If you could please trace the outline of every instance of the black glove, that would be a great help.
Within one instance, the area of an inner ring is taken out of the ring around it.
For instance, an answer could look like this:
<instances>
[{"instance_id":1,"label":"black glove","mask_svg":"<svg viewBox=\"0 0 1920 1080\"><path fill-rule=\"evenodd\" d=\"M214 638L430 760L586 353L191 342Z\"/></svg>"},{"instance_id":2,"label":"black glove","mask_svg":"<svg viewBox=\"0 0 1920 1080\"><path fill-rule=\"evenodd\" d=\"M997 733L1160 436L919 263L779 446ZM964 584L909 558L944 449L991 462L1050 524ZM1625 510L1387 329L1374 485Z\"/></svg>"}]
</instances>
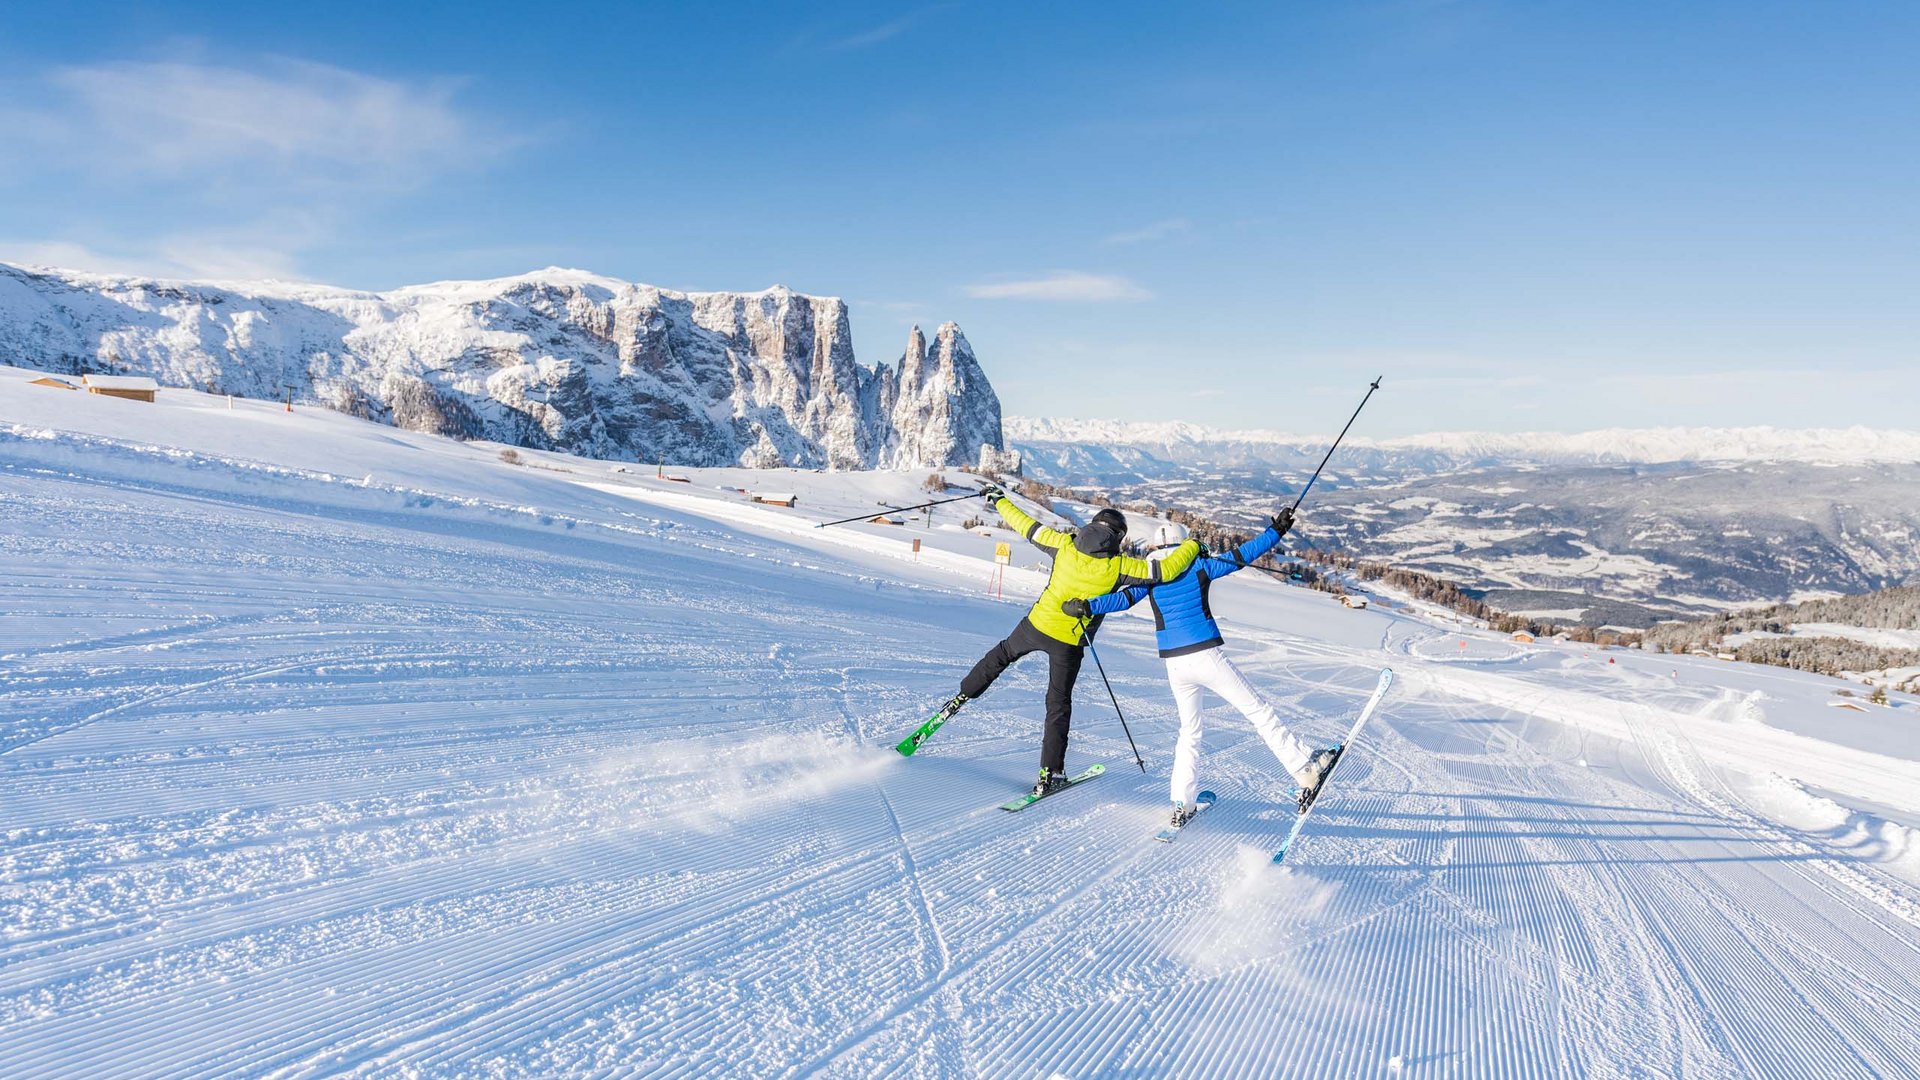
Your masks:
<instances>
[{"instance_id":1,"label":"black glove","mask_svg":"<svg viewBox=\"0 0 1920 1080\"><path fill-rule=\"evenodd\" d=\"M1090 607L1087 600L1079 598L1070 598L1062 603L1061 611L1070 617L1084 619L1091 617Z\"/></svg>"},{"instance_id":2,"label":"black glove","mask_svg":"<svg viewBox=\"0 0 1920 1080\"><path fill-rule=\"evenodd\" d=\"M990 482L983 485L979 490L979 494L988 505L992 506L1007 493L996 484Z\"/></svg>"},{"instance_id":3,"label":"black glove","mask_svg":"<svg viewBox=\"0 0 1920 1080\"><path fill-rule=\"evenodd\" d=\"M1270 525L1279 535L1283 536L1290 530L1294 522L1294 510L1291 506L1281 509L1271 520Z\"/></svg>"}]
</instances>

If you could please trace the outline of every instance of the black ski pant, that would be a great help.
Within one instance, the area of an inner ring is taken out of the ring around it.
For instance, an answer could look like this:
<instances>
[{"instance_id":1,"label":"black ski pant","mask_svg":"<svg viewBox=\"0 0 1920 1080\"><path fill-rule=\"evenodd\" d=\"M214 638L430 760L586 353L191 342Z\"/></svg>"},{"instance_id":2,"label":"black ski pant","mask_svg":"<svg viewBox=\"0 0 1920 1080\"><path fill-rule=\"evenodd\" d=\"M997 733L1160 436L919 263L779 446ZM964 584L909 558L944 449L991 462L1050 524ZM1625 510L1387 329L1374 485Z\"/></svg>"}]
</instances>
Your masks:
<instances>
[{"instance_id":1,"label":"black ski pant","mask_svg":"<svg viewBox=\"0 0 1920 1080\"><path fill-rule=\"evenodd\" d=\"M1006 668L1022 657L1035 652L1043 652L1049 660L1049 677L1046 698L1046 716L1041 765L1051 772L1063 772L1072 713L1072 694L1085 652L1084 646L1064 643L1043 633L1024 618L1008 637L991 648L962 680L961 691L971 699L981 697Z\"/></svg>"}]
</instances>

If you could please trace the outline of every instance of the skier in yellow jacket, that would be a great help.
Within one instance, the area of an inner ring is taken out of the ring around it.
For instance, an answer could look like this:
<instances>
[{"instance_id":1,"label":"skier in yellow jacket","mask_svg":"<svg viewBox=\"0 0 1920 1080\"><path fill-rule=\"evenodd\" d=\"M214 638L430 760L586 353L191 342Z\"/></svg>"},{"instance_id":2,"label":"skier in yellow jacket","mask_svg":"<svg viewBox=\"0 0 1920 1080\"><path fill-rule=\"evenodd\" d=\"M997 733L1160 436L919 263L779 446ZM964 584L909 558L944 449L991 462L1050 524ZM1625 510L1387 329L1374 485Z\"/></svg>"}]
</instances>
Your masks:
<instances>
[{"instance_id":1,"label":"skier in yellow jacket","mask_svg":"<svg viewBox=\"0 0 1920 1080\"><path fill-rule=\"evenodd\" d=\"M962 680L959 694L942 707L937 717L950 716L968 701L980 697L1006 668L1025 655L1042 651L1050 663L1040 775L1033 794L1040 797L1066 784L1065 755L1071 721L1072 693L1087 645L1102 622L1099 617L1083 620L1063 614L1061 604L1072 599L1086 600L1135 585L1151 585L1180 576L1199 554L1199 545L1191 539L1155 563L1120 553L1127 529L1125 517L1114 509L1103 509L1083 528L1064 532L1044 527L1014 504L998 486L988 485L981 494L1008 525L1053 559L1046 588L1011 634L988 651Z\"/></svg>"}]
</instances>

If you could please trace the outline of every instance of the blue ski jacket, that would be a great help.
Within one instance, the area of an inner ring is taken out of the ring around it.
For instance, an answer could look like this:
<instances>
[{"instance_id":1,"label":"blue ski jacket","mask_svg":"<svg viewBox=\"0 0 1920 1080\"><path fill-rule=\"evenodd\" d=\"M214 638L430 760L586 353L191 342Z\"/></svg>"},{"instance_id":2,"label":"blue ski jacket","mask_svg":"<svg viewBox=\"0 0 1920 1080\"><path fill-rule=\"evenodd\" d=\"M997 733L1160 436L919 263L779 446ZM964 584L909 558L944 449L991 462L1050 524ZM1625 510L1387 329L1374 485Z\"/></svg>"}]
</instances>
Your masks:
<instances>
[{"instance_id":1,"label":"blue ski jacket","mask_svg":"<svg viewBox=\"0 0 1920 1080\"><path fill-rule=\"evenodd\" d=\"M1210 610L1208 595L1211 582L1242 569L1277 546L1282 536L1271 527L1227 555L1200 557L1183 573L1163 583L1137 585L1097 597L1088 603L1091 614L1104 615L1126 610L1145 598L1151 600L1155 617L1159 655L1165 657L1179 656L1220 646L1224 643Z\"/></svg>"}]
</instances>

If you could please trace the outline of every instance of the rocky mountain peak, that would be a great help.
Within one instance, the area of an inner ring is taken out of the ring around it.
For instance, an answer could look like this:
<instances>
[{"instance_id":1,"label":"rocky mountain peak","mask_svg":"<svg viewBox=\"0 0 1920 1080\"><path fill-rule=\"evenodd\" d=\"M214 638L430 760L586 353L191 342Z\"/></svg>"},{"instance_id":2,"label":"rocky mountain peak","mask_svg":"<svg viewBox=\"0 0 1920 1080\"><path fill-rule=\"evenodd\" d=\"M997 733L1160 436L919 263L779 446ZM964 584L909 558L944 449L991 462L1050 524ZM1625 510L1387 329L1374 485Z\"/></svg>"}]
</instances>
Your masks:
<instances>
[{"instance_id":1,"label":"rocky mountain peak","mask_svg":"<svg viewBox=\"0 0 1920 1080\"><path fill-rule=\"evenodd\" d=\"M890 447L895 461L926 460L942 447L951 447L960 457L951 463L967 463L1008 470L1017 469L1017 458L1007 458L1002 438L1000 404L957 323L947 322L938 328L931 351L919 326L913 327L900 362L889 411L895 435Z\"/></svg>"},{"instance_id":2,"label":"rocky mountain peak","mask_svg":"<svg viewBox=\"0 0 1920 1080\"><path fill-rule=\"evenodd\" d=\"M181 283L0 265L0 356L12 363L66 373L107 372L150 375L163 384L273 398L292 386L296 397L409 428L618 459L693 465L797 466L835 469L935 467L975 463L1002 448L1000 404L956 326L945 324L936 337L932 363L917 327L898 368L856 362L846 304L838 298L809 296L780 285L755 293L683 293L564 268L484 281L449 281L373 293L287 283Z\"/></svg>"}]
</instances>

